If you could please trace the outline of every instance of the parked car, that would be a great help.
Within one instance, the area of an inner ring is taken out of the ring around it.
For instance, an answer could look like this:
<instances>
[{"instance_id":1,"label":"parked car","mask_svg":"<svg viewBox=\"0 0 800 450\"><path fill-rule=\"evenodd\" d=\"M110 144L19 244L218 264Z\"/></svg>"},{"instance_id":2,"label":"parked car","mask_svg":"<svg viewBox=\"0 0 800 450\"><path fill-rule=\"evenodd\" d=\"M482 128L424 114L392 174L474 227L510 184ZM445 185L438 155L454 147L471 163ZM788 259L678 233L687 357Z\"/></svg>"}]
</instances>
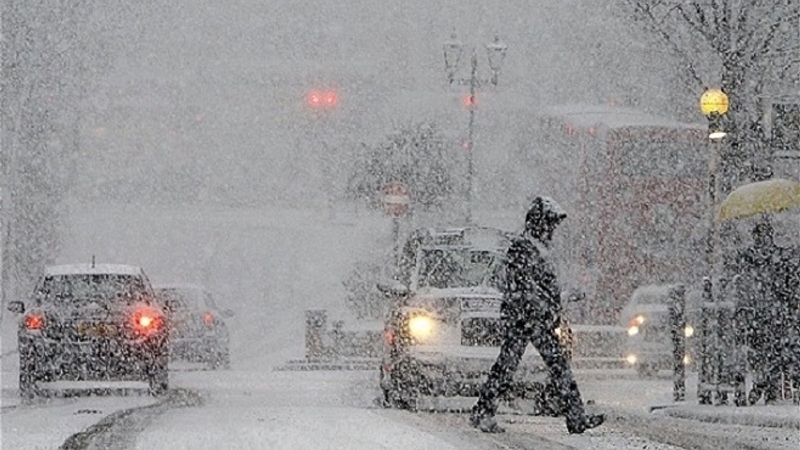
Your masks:
<instances>
[{"instance_id":1,"label":"parked car","mask_svg":"<svg viewBox=\"0 0 800 450\"><path fill-rule=\"evenodd\" d=\"M21 315L18 328L19 372L19 387L21 399L28 400L54 389L54 385L48 383L60 381L146 381L151 395L162 395L168 390L169 333L165 313L159 306L150 283L141 268L129 265L78 264L46 267L29 301L10 301L8 309Z\"/></svg>"},{"instance_id":2,"label":"parked car","mask_svg":"<svg viewBox=\"0 0 800 450\"><path fill-rule=\"evenodd\" d=\"M408 285L403 283L380 285L380 289L393 299L385 326L382 361L380 369L380 384L386 405L413 409L420 396L477 396L478 390L498 355L504 331L500 313L502 294L499 286L501 270L510 241L509 235L500 230L484 228L437 229L414 232L404 249L403 279L408 280ZM532 399L537 410L544 412L547 380L547 369L537 352L530 351L524 356L510 392L515 398ZM566 332L561 334L566 341L571 334Z\"/></svg>"},{"instance_id":3,"label":"parked car","mask_svg":"<svg viewBox=\"0 0 800 450\"><path fill-rule=\"evenodd\" d=\"M156 295L166 310L171 324L170 333L171 354L173 360L205 363L210 369L230 368L229 331L225 320L235 316L231 309L222 310L217 306L211 293L201 286L190 284L165 284L155 286Z\"/></svg>"},{"instance_id":4,"label":"parked car","mask_svg":"<svg viewBox=\"0 0 800 450\"><path fill-rule=\"evenodd\" d=\"M642 377L654 376L659 370L671 369L673 364L673 347L669 316L670 293L675 285L647 285L636 289L621 313L622 325L626 327L628 336L625 345L625 357L628 364ZM689 290L686 294L685 317L686 325L683 331L686 341L686 350L683 361L686 366L693 367L696 351L695 328L698 324L701 299L701 291Z\"/></svg>"}]
</instances>

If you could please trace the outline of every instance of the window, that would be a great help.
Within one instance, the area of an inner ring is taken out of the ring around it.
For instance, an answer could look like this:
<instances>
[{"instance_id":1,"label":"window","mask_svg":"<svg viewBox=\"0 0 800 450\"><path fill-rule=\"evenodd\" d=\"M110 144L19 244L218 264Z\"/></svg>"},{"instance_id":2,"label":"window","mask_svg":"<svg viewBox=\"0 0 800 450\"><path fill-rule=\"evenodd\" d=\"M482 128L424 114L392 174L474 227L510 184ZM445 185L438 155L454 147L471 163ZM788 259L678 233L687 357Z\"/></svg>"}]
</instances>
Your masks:
<instances>
[{"instance_id":1,"label":"window","mask_svg":"<svg viewBox=\"0 0 800 450\"><path fill-rule=\"evenodd\" d=\"M424 249L422 255L420 263L419 282L419 287L446 288L473 287L481 285L491 285L495 286L498 281L497 273L500 268L502 255L498 252L486 250L479 250L467 248L437 248L435 249Z\"/></svg>"},{"instance_id":2,"label":"window","mask_svg":"<svg viewBox=\"0 0 800 450\"><path fill-rule=\"evenodd\" d=\"M71 274L69 275L49 276L44 278L36 296L38 303L48 305L73 306L77 307L91 303L104 303L119 302L134 303L142 300L149 292L142 278L131 275L111 274Z\"/></svg>"},{"instance_id":3,"label":"window","mask_svg":"<svg viewBox=\"0 0 800 450\"><path fill-rule=\"evenodd\" d=\"M700 147L699 142L694 142L678 137L664 137L652 138L646 135L632 135L628 138L624 139L616 146L616 160L619 172L623 176L631 178L653 177L662 178L703 178L707 169L705 158L706 154Z\"/></svg>"}]
</instances>

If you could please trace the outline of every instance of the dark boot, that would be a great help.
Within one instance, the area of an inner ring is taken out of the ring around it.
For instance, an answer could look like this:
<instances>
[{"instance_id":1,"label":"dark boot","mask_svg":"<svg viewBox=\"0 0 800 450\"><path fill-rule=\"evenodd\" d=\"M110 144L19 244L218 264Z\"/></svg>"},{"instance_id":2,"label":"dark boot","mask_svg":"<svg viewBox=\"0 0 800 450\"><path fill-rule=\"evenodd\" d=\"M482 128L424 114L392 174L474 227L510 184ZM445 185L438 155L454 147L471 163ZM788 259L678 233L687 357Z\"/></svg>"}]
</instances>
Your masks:
<instances>
[{"instance_id":1,"label":"dark boot","mask_svg":"<svg viewBox=\"0 0 800 450\"><path fill-rule=\"evenodd\" d=\"M762 392L760 388L756 386L754 386L748 395L748 403L749 405L753 405L757 404L760 399L762 395Z\"/></svg>"},{"instance_id":2,"label":"dark boot","mask_svg":"<svg viewBox=\"0 0 800 450\"><path fill-rule=\"evenodd\" d=\"M494 418L494 414L479 406L480 405L475 405L472 410L469 421L471 426L477 428L483 432L490 433L501 433L505 432L505 429L499 426Z\"/></svg>"},{"instance_id":3,"label":"dark boot","mask_svg":"<svg viewBox=\"0 0 800 450\"><path fill-rule=\"evenodd\" d=\"M476 428L485 433L504 433L506 430L497 423L496 419L492 416L484 416L475 422L471 421Z\"/></svg>"},{"instance_id":4,"label":"dark boot","mask_svg":"<svg viewBox=\"0 0 800 450\"><path fill-rule=\"evenodd\" d=\"M572 423L568 422L567 425L568 432L571 434L581 434L585 431L599 426L604 423L605 419L605 414L599 414L595 415L591 414L584 417L584 418L576 423Z\"/></svg>"}]
</instances>

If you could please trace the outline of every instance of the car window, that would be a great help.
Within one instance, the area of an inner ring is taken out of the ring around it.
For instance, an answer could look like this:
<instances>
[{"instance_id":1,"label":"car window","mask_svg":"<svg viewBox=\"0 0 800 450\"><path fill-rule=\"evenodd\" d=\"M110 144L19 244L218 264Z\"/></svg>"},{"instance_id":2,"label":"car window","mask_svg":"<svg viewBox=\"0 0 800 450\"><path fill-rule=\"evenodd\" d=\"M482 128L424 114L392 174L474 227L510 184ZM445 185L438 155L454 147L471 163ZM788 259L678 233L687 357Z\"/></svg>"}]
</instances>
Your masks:
<instances>
[{"instance_id":1,"label":"car window","mask_svg":"<svg viewBox=\"0 0 800 450\"><path fill-rule=\"evenodd\" d=\"M61 305L80 306L91 302L112 303L135 303L147 298L148 290L144 281L139 277L128 275L104 274L80 274L78 275L70 275L48 276L44 278L36 293L36 298L39 303L45 305Z\"/></svg>"}]
</instances>

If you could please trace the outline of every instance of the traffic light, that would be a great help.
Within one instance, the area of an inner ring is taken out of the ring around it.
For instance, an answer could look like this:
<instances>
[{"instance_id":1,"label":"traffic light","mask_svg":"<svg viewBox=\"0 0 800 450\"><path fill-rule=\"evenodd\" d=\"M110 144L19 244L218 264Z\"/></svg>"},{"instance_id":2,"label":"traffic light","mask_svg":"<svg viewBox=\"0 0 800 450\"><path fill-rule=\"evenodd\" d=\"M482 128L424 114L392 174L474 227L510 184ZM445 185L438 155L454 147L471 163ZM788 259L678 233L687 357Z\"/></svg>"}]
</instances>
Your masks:
<instances>
[{"instance_id":1,"label":"traffic light","mask_svg":"<svg viewBox=\"0 0 800 450\"><path fill-rule=\"evenodd\" d=\"M335 91L329 90L314 90L309 92L306 99L309 106L315 109L329 109L337 106L339 99L338 95Z\"/></svg>"},{"instance_id":2,"label":"traffic light","mask_svg":"<svg viewBox=\"0 0 800 450\"><path fill-rule=\"evenodd\" d=\"M477 106L477 97L474 95L469 95L469 94L464 97L462 101L464 106L468 109L473 108Z\"/></svg>"}]
</instances>

